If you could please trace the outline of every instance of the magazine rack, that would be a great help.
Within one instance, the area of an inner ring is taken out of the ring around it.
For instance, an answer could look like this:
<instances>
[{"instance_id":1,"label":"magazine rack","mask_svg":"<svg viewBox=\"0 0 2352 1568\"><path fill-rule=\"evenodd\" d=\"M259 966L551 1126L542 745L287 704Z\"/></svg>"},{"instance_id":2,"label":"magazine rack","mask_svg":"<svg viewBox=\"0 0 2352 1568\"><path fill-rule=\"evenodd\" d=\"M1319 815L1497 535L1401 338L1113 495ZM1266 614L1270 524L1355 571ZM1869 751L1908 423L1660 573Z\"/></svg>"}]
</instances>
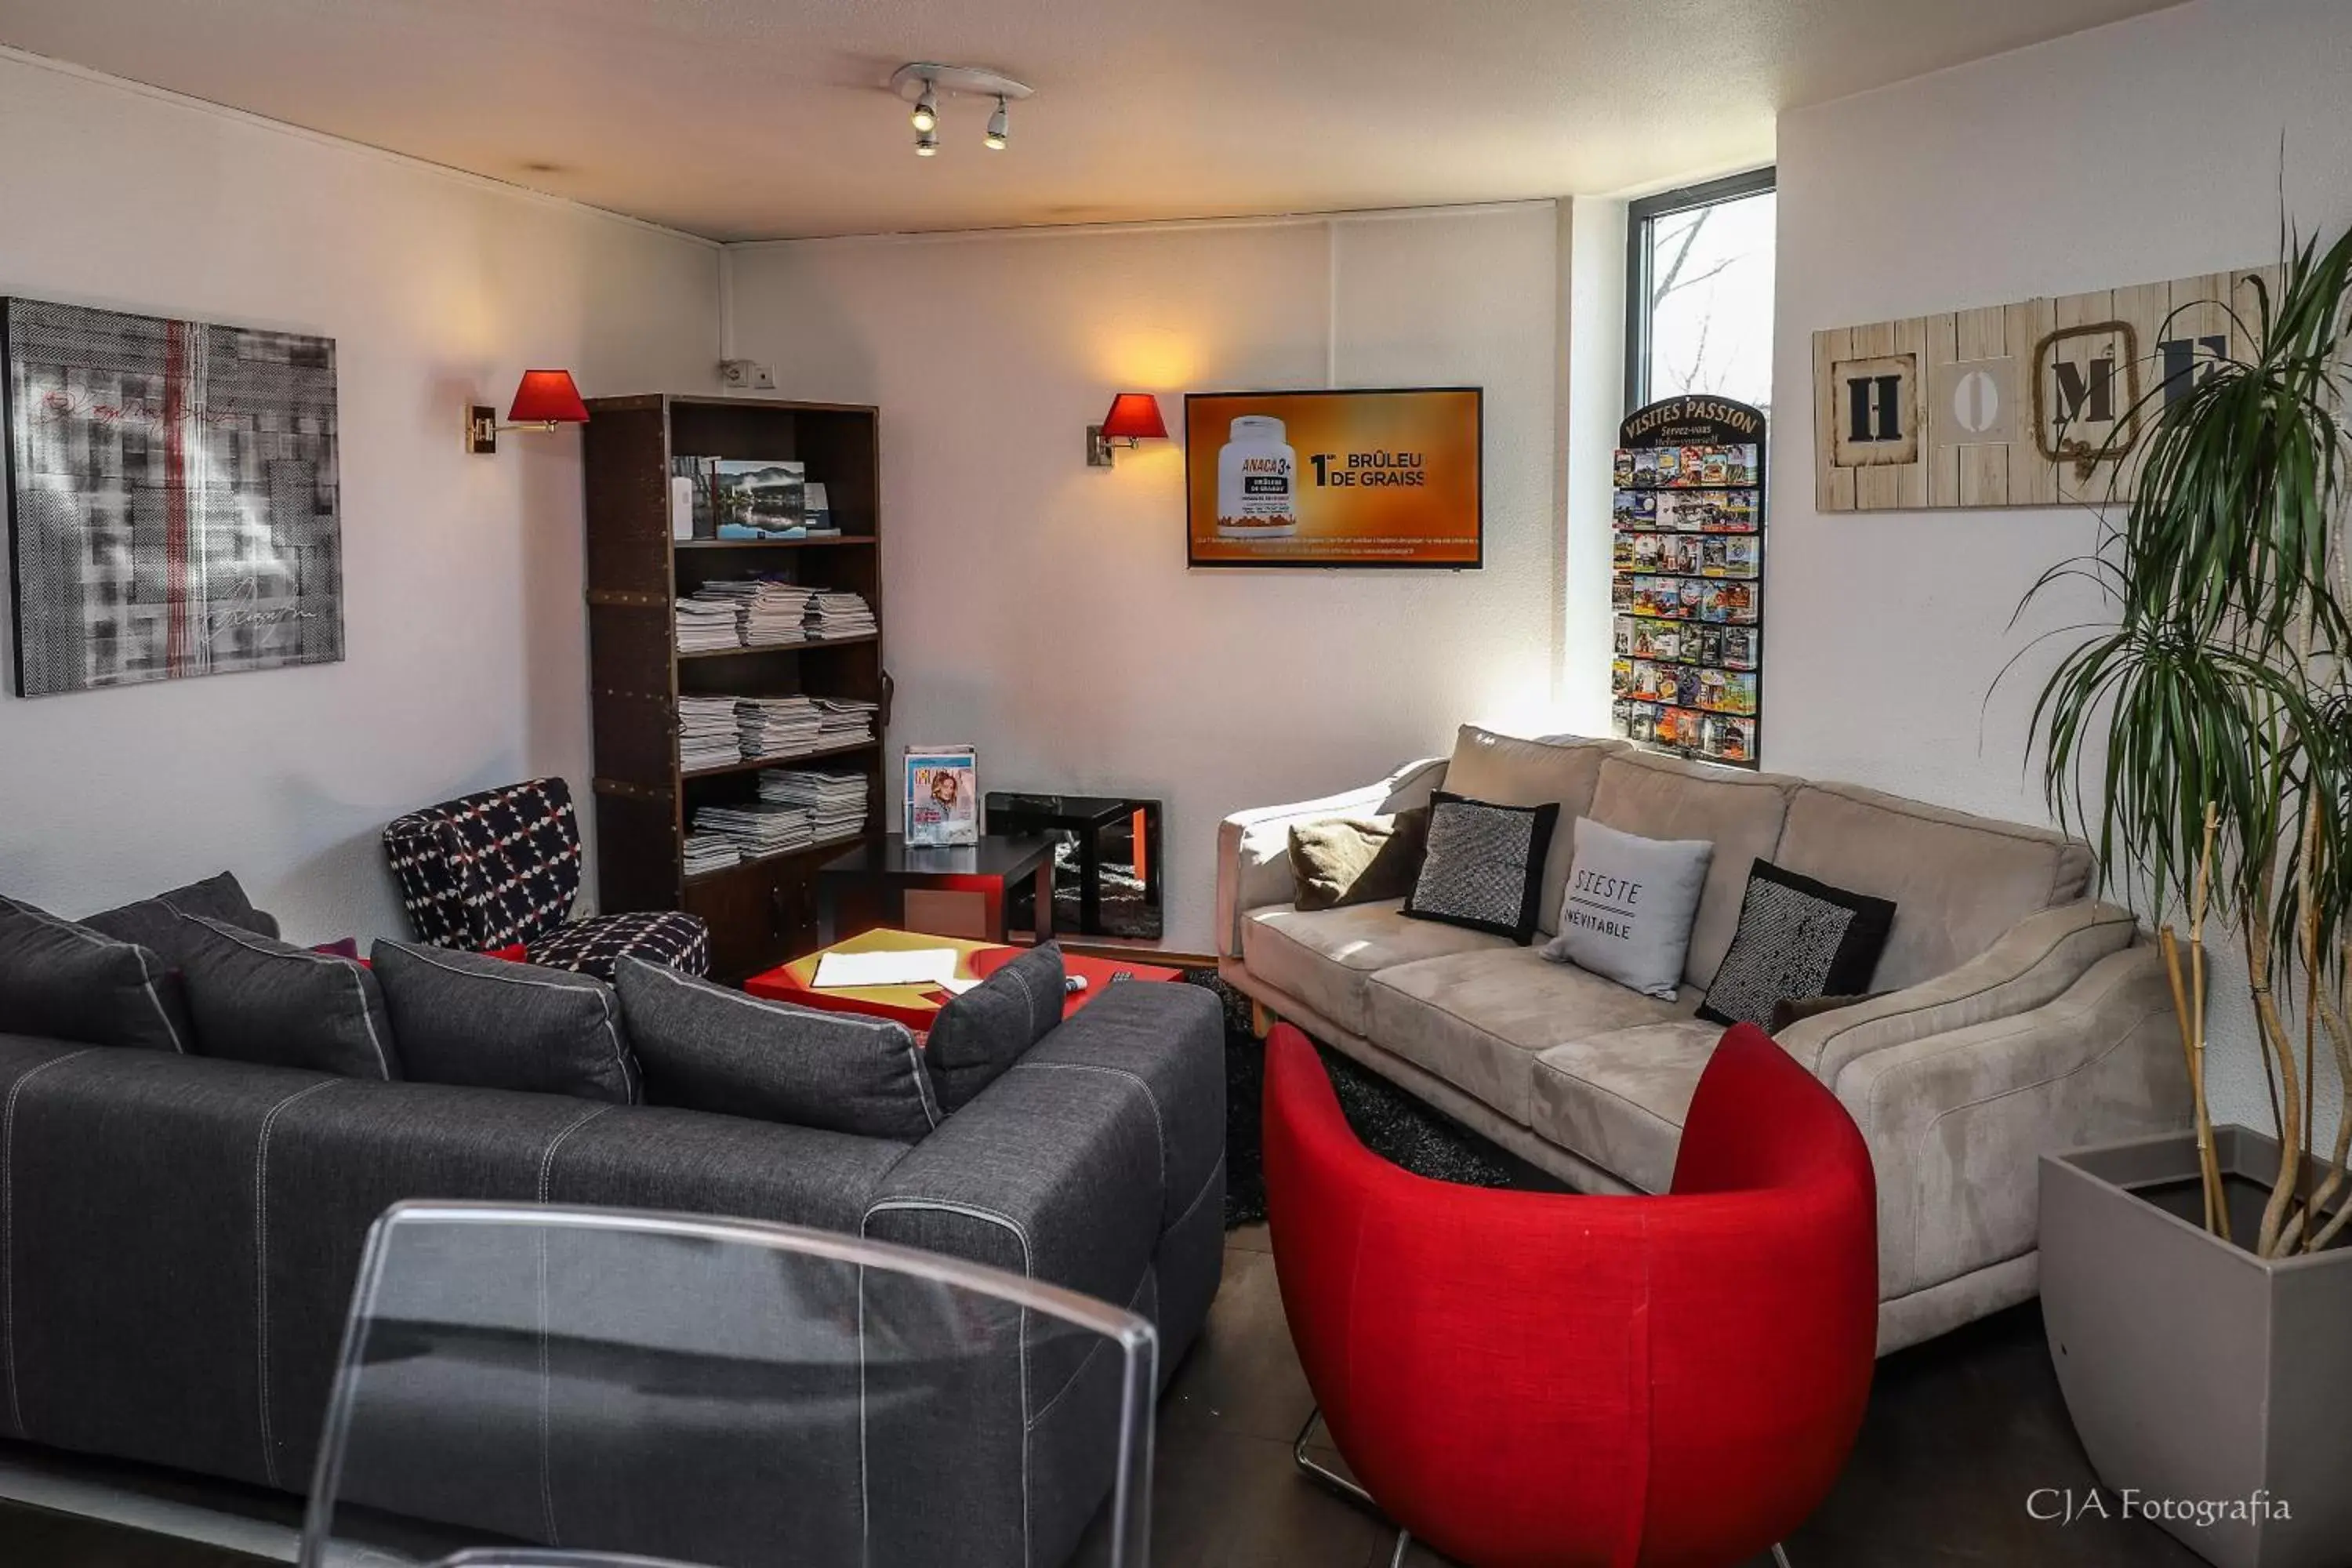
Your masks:
<instances>
[{"instance_id":1,"label":"magazine rack","mask_svg":"<svg viewBox=\"0 0 2352 1568\"><path fill-rule=\"evenodd\" d=\"M1750 405L1718 397L1686 395L1654 403L1628 416L1621 428L1614 469L1612 689L1613 733L1654 749L1751 769L1759 765L1761 719L1762 584L1765 524L1765 416Z\"/></svg>"}]
</instances>

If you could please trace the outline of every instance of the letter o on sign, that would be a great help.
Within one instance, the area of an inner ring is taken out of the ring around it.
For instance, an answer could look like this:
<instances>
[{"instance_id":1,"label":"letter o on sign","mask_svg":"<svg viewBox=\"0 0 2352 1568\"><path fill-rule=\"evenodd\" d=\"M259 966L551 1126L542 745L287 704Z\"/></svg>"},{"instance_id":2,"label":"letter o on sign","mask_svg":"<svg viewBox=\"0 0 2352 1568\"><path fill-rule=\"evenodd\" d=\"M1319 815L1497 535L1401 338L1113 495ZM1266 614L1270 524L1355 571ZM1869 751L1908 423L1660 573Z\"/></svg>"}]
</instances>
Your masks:
<instances>
[{"instance_id":1,"label":"letter o on sign","mask_svg":"<svg viewBox=\"0 0 2352 1568\"><path fill-rule=\"evenodd\" d=\"M2001 394L1997 380L1984 370L1968 372L1955 380L1951 396L1951 413L1956 424L1969 433L1981 435L1995 429L2002 423Z\"/></svg>"}]
</instances>

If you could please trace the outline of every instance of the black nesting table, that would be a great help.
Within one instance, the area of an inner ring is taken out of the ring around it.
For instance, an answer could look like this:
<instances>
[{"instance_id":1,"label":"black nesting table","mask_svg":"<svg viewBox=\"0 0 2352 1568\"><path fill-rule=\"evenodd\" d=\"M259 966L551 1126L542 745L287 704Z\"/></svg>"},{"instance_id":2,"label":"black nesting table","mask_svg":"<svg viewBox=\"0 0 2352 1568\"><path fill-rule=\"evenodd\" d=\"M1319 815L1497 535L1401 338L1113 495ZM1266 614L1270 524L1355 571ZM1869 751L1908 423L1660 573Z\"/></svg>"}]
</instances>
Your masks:
<instances>
[{"instance_id":1,"label":"black nesting table","mask_svg":"<svg viewBox=\"0 0 2352 1568\"><path fill-rule=\"evenodd\" d=\"M825 863L817 873L820 945L826 946L874 926L905 927L906 893L914 889L971 892L982 896L986 914L982 940L1002 943L1010 941L1006 922L1007 893L1024 880L1033 882L1036 907L1034 938L1042 943L1054 936L1054 868L1057 840L1052 834L986 835L974 846L909 848L898 834L872 840ZM852 931L842 930L845 921L863 921Z\"/></svg>"},{"instance_id":2,"label":"black nesting table","mask_svg":"<svg viewBox=\"0 0 2352 1568\"><path fill-rule=\"evenodd\" d=\"M1104 830L1139 817L1134 855L1147 905L1157 910L1160 902L1160 801L1139 798L1019 792L990 793L986 798L989 823L1021 833L1065 831L1076 837L1078 862L1079 933L1087 935L1105 935L1101 913L1102 877L1101 838Z\"/></svg>"}]
</instances>

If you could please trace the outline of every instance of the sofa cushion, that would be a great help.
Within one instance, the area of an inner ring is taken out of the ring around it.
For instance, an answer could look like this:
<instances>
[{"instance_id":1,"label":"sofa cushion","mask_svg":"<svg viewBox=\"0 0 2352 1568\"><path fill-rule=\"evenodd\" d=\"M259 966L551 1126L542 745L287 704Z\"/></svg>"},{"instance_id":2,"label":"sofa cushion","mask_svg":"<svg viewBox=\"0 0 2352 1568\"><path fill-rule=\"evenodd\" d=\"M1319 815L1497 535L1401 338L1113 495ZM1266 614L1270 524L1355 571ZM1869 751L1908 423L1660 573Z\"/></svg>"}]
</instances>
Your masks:
<instances>
[{"instance_id":1,"label":"sofa cushion","mask_svg":"<svg viewBox=\"0 0 2352 1568\"><path fill-rule=\"evenodd\" d=\"M1546 1049L1533 1063L1529 1127L1538 1135L1647 1193L1663 1194L1670 1188L1682 1131L1701 1075L1724 1031L1720 1025L1683 1018L1597 1033Z\"/></svg>"},{"instance_id":2,"label":"sofa cushion","mask_svg":"<svg viewBox=\"0 0 2352 1568\"><path fill-rule=\"evenodd\" d=\"M1059 945L1046 942L1001 965L980 984L941 1006L925 1042L924 1055L943 1115L969 1102L1063 1020L1066 994L1065 964Z\"/></svg>"},{"instance_id":3,"label":"sofa cushion","mask_svg":"<svg viewBox=\"0 0 2352 1568\"><path fill-rule=\"evenodd\" d=\"M372 948L373 974L383 994L404 1076L413 1081L555 1094L629 1105L638 1099L638 1070L621 1028L619 1003L612 986L584 975L490 956L380 940Z\"/></svg>"},{"instance_id":4,"label":"sofa cushion","mask_svg":"<svg viewBox=\"0 0 2352 1568\"><path fill-rule=\"evenodd\" d=\"M369 971L358 963L278 942L225 921L183 915L179 946L183 980L199 1050L206 1057L318 1071L352 1078L394 1079L401 1076L382 992Z\"/></svg>"},{"instance_id":5,"label":"sofa cushion","mask_svg":"<svg viewBox=\"0 0 2352 1568\"><path fill-rule=\"evenodd\" d=\"M118 941L140 943L160 953L176 966L175 944L183 938L178 917L185 915L214 919L276 940L281 931L275 918L256 909L232 872L224 871L210 878L89 916L79 922Z\"/></svg>"},{"instance_id":6,"label":"sofa cushion","mask_svg":"<svg viewBox=\"0 0 2352 1568\"><path fill-rule=\"evenodd\" d=\"M1371 973L1399 964L1445 954L1511 947L1508 939L1436 922L1408 919L1401 913L1401 900L1392 900L1318 911L1302 911L1288 903L1255 910L1243 921L1243 957L1251 974L1299 999L1329 1022L1358 1036L1367 1034L1366 987Z\"/></svg>"},{"instance_id":7,"label":"sofa cushion","mask_svg":"<svg viewBox=\"0 0 2352 1568\"><path fill-rule=\"evenodd\" d=\"M1430 826L1421 869L1402 911L1408 918L1443 921L1507 937L1524 946L1536 931L1549 844L1558 827L1559 807L1550 803L1529 806L1498 805L1437 791L1433 794Z\"/></svg>"},{"instance_id":8,"label":"sofa cushion","mask_svg":"<svg viewBox=\"0 0 2352 1568\"><path fill-rule=\"evenodd\" d=\"M1752 870L1735 939L1696 1016L1725 1026L1745 1022L1763 1028L1790 1001L1830 995L1851 996L1864 994L1878 963L1896 907L1889 901L1835 887L1759 858Z\"/></svg>"},{"instance_id":9,"label":"sofa cushion","mask_svg":"<svg viewBox=\"0 0 2352 1568\"><path fill-rule=\"evenodd\" d=\"M1894 923L1874 980L1862 989L1899 990L1947 973L1986 951L2009 929L2033 914L2084 897L2094 861L2088 847L2057 833L1959 813L1844 784L1805 784L1793 795L1775 862L1790 870L1895 903Z\"/></svg>"},{"instance_id":10,"label":"sofa cushion","mask_svg":"<svg viewBox=\"0 0 2352 1568\"><path fill-rule=\"evenodd\" d=\"M1660 1001L1570 966L1547 962L1532 949L1499 948L1402 963L1371 976L1368 988L1369 1034L1381 1047L1434 1074L1520 1125L1528 1121L1529 1071L1536 1056L1555 1046L1587 1035L1685 1016L1692 1005Z\"/></svg>"},{"instance_id":11,"label":"sofa cushion","mask_svg":"<svg viewBox=\"0 0 2352 1568\"><path fill-rule=\"evenodd\" d=\"M1685 962L1685 979L1702 989L1708 985L1733 940L1752 861L1775 856L1790 797L1800 782L1787 777L1631 752L1611 756L1602 765L1591 816L1609 826L1654 839L1707 839L1716 846Z\"/></svg>"},{"instance_id":12,"label":"sofa cushion","mask_svg":"<svg viewBox=\"0 0 2352 1568\"><path fill-rule=\"evenodd\" d=\"M1558 931L1564 887L1573 852L1563 826L1589 812L1603 760L1625 748L1621 741L1560 737L1532 740L1500 735L1474 725L1461 726L1442 787L1450 793L1496 804L1528 805L1557 803L1562 831L1555 831L1542 873L1537 928L1549 935Z\"/></svg>"},{"instance_id":13,"label":"sofa cushion","mask_svg":"<svg viewBox=\"0 0 2352 1568\"><path fill-rule=\"evenodd\" d=\"M1693 927L1714 847L1706 840L1661 841L1622 832L1587 817L1574 823L1576 849L1559 935L1540 951L1545 959L1575 965L1668 1003L1676 999Z\"/></svg>"},{"instance_id":14,"label":"sofa cushion","mask_svg":"<svg viewBox=\"0 0 2352 1568\"><path fill-rule=\"evenodd\" d=\"M1336 817L1291 826L1288 832L1289 858L1300 910L1314 910L1407 896L1416 881L1424 849L1431 808L1423 806L1393 814Z\"/></svg>"},{"instance_id":15,"label":"sofa cushion","mask_svg":"<svg viewBox=\"0 0 2352 1568\"><path fill-rule=\"evenodd\" d=\"M142 945L116 940L31 906L0 897L0 1033L93 1045L187 1052L193 1048L193 1036L177 986L159 954Z\"/></svg>"},{"instance_id":16,"label":"sofa cushion","mask_svg":"<svg viewBox=\"0 0 2352 1568\"><path fill-rule=\"evenodd\" d=\"M911 1032L899 1023L766 1002L645 960L623 957L615 974L625 1023L643 1072L646 1103L911 1142L924 1138L941 1120L929 1076Z\"/></svg>"}]
</instances>

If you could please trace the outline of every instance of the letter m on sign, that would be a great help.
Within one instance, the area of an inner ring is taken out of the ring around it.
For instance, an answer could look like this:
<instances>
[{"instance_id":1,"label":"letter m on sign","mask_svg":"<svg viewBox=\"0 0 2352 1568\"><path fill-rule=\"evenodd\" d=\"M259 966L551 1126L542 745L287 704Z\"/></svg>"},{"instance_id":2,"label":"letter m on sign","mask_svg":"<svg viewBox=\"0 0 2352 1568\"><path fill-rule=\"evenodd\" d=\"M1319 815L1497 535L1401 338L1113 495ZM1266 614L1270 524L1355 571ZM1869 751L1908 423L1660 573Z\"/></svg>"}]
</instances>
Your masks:
<instances>
[{"instance_id":1,"label":"letter m on sign","mask_svg":"<svg viewBox=\"0 0 2352 1568\"><path fill-rule=\"evenodd\" d=\"M1911 464L1918 459L1920 426L1917 355L1906 353L1834 362L1832 367L1834 467L1848 468Z\"/></svg>"}]
</instances>

